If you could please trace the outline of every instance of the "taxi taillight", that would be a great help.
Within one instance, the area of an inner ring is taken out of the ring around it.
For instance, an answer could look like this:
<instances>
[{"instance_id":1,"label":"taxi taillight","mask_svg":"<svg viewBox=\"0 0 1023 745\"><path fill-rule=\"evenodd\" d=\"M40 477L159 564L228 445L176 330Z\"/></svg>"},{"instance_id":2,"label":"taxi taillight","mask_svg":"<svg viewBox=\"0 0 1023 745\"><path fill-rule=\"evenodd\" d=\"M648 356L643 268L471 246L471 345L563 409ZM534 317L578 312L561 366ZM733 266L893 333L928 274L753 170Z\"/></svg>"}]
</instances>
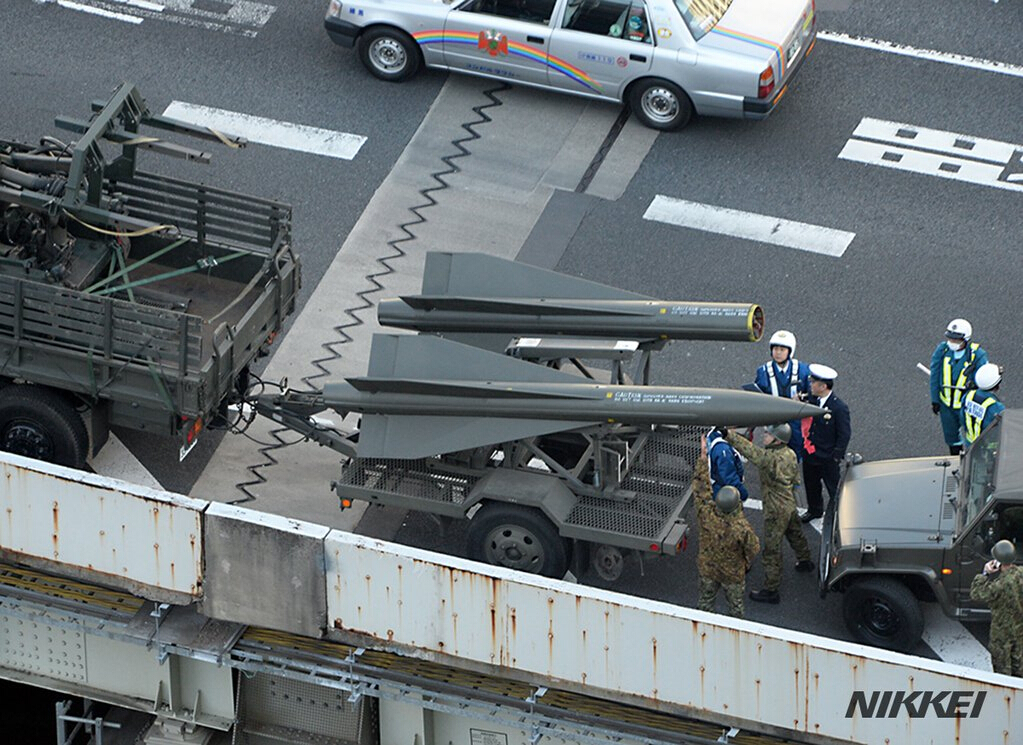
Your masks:
<instances>
[{"instance_id":1,"label":"taxi taillight","mask_svg":"<svg viewBox=\"0 0 1023 745\"><path fill-rule=\"evenodd\" d=\"M769 65L760 75L759 79L758 98L767 98L775 88L775 78L773 68Z\"/></svg>"}]
</instances>

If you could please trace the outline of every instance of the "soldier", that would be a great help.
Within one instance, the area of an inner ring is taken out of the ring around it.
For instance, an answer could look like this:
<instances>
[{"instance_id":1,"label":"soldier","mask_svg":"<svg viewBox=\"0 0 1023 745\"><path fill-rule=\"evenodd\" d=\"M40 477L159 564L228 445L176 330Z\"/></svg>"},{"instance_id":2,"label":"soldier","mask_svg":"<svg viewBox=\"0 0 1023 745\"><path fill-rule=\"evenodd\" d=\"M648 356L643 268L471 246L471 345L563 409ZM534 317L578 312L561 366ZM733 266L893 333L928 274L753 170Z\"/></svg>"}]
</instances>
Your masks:
<instances>
[{"instance_id":1,"label":"soldier","mask_svg":"<svg viewBox=\"0 0 1023 745\"><path fill-rule=\"evenodd\" d=\"M701 458L696 465L693 482L693 495L697 510L699 551L698 556L699 586L698 609L713 612L719 589L724 589L729 615L740 618L744 617L745 576L760 549L759 540L743 513L738 491L732 486L722 486L715 497L712 492L706 456L706 443L701 441Z\"/></svg>"},{"instance_id":2,"label":"soldier","mask_svg":"<svg viewBox=\"0 0 1023 745\"><path fill-rule=\"evenodd\" d=\"M987 602L991 610L991 623L989 645L994 672L1023 678L1023 569L1015 565L1016 551L1012 541L1002 540L996 543L992 550L992 560L985 565L983 572L975 577L970 588L970 599Z\"/></svg>"},{"instance_id":3,"label":"soldier","mask_svg":"<svg viewBox=\"0 0 1023 745\"><path fill-rule=\"evenodd\" d=\"M800 482L800 470L795 453L787 446L792 433L789 423L765 428L764 447L759 447L733 432L728 435L728 441L738 452L759 469L764 515L764 540L763 559L765 580L763 589L750 592L750 599L760 602L779 603L782 568L782 541L785 537L797 555L796 571L812 571L811 551L796 509L794 489Z\"/></svg>"},{"instance_id":4,"label":"soldier","mask_svg":"<svg viewBox=\"0 0 1023 745\"><path fill-rule=\"evenodd\" d=\"M972 325L966 320L958 317L949 323L945 332L945 341L940 342L932 355L930 366L930 385L931 407L934 414L940 416L944 438L952 455L961 454L963 447L960 431L960 410L965 392L974 386L974 375L979 368L988 362L987 354L978 343L972 342Z\"/></svg>"}]
</instances>

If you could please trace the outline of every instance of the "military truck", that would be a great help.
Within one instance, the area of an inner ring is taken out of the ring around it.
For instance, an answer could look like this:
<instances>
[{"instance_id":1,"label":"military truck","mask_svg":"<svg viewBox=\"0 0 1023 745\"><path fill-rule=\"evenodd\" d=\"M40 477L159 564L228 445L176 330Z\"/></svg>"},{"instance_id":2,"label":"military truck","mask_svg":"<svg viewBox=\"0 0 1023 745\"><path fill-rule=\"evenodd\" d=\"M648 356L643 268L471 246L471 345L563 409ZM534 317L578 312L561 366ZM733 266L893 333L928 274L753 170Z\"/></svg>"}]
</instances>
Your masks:
<instances>
[{"instance_id":1,"label":"military truck","mask_svg":"<svg viewBox=\"0 0 1023 745\"><path fill-rule=\"evenodd\" d=\"M947 615L968 621L988 617L987 608L969 598L970 583L991 557L991 547L1003 538L1023 547L1023 410L1007 410L973 444L961 459L957 456L923 457L849 464L837 496L828 507L823 521L820 575L821 594L842 592L844 621L855 638L869 645L909 652L919 643L924 625L921 603L937 603Z\"/></svg>"},{"instance_id":2,"label":"military truck","mask_svg":"<svg viewBox=\"0 0 1023 745\"><path fill-rule=\"evenodd\" d=\"M0 139L0 449L81 469L106 441L110 425L179 437L181 458L192 449L200 432L247 388L249 365L264 352L294 308L301 270L291 247L291 211L288 205L137 169L140 149L208 164L210 154L140 131L142 126L240 148L244 140L150 113L136 87L125 82L106 101L94 102L90 120L57 117L56 126L78 136L73 142L45 136L36 145Z\"/></svg>"}]
</instances>

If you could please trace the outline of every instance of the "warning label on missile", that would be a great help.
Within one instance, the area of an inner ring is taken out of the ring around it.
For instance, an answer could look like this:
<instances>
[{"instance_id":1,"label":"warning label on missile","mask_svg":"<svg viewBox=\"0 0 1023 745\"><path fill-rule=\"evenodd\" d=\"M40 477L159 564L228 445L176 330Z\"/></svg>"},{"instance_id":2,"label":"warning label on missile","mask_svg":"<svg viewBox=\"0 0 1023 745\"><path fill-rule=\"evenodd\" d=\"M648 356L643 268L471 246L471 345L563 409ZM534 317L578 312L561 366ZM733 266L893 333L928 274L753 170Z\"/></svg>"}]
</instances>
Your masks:
<instances>
[{"instance_id":1,"label":"warning label on missile","mask_svg":"<svg viewBox=\"0 0 1023 745\"><path fill-rule=\"evenodd\" d=\"M671 405L675 404L682 405L699 405L711 400L712 396L705 394L693 394L683 393L631 391L623 391L607 392L607 398L614 402L659 405Z\"/></svg>"}]
</instances>

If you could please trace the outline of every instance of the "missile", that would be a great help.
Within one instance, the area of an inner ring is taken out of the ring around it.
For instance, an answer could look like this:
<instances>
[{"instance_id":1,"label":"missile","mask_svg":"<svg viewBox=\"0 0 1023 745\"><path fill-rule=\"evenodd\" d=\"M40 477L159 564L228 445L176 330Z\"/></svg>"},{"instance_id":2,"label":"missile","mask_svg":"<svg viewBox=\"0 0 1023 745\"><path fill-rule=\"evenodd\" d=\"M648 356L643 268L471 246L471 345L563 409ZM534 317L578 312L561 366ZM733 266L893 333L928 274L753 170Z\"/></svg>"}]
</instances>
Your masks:
<instances>
[{"instance_id":1,"label":"missile","mask_svg":"<svg viewBox=\"0 0 1023 745\"><path fill-rule=\"evenodd\" d=\"M761 306L751 303L665 301L484 254L431 252L427 254L421 295L382 300L378 305L378 320L381 325L449 336L462 334L543 336L550 335L645 340L691 340L758 341L764 333L764 315ZM496 343L479 345L498 349Z\"/></svg>"},{"instance_id":2,"label":"missile","mask_svg":"<svg viewBox=\"0 0 1023 745\"><path fill-rule=\"evenodd\" d=\"M432 336L375 334L368 374L323 386L323 403L342 414L357 413L362 415L358 446L359 457L419 458L530 437L603 425L718 425L751 426L777 423L823 414L826 410L802 402L739 390L659 386L608 385L595 383L578 376Z\"/></svg>"}]
</instances>

